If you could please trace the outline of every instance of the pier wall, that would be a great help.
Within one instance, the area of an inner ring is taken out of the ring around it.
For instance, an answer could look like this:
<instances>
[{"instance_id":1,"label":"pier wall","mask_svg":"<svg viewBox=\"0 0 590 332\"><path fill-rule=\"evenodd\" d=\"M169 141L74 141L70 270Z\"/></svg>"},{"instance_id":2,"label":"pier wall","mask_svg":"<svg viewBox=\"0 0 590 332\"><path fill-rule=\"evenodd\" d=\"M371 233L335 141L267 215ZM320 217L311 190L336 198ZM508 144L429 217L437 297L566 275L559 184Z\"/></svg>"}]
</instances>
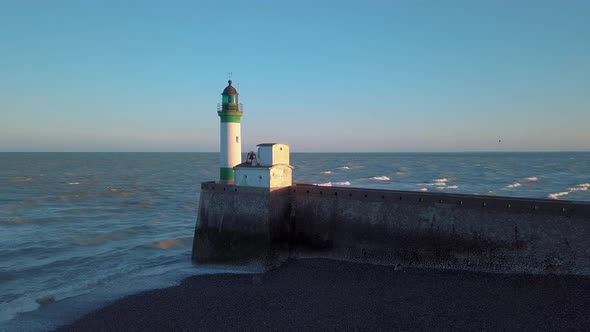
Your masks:
<instances>
[{"instance_id":1,"label":"pier wall","mask_svg":"<svg viewBox=\"0 0 590 332\"><path fill-rule=\"evenodd\" d=\"M264 188L235 186L209 182L201 185L199 213L195 231L195 238L193 245L192 259L197 262L215 262L246 261L255 259L270 262L278 259L278 255L284 251L286 245L279 240L282 231L287 228L284 224L288 222L291 206L287 188L271 191Z\"/></svg>"},{"instance_id":2,"label":"pier wall","mask_svg":"<svg viewBox=\"0 0 590 332\"><path fill-rule=\"evenodd\" d=\"M590 274L590 203L534 199L396 191L355 188L327 187L299 184L274 192L263 189L232 186L205 182L202 186L199 218L195 234L193 259L198 262L212 262L222 260L261 259L271 261L288 257L320 257L401 266L416 266L506 272Z\"/></svg>"}]
</instances>

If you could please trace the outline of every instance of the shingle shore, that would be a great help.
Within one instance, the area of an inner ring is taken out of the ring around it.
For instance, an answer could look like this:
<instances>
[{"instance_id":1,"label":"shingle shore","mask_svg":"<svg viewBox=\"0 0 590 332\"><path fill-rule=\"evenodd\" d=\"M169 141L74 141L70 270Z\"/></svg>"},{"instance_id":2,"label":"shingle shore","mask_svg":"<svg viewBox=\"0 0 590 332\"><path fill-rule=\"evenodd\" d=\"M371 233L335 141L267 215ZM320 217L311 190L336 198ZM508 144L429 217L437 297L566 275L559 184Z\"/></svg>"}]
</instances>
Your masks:
<instances>
[{"instance_id":1,"label":"shingle shore","mask_svg":"<svg viewBox=\"0 0 590 332\"><path fill-rule=\"evenodd\" d=\"M62 327L56 331L178 331L201 330L323 330L329 329L348 330L499 330L590 330L590 276L530 275L497 274L425 269L396 269L392 267L353 263L322 259L303 259L289 261L277 269L261 274L228 274L195 276L185 279L180 286L144 292L127 297L87 315L70 325Z\"/></svg>"}]
</instances>

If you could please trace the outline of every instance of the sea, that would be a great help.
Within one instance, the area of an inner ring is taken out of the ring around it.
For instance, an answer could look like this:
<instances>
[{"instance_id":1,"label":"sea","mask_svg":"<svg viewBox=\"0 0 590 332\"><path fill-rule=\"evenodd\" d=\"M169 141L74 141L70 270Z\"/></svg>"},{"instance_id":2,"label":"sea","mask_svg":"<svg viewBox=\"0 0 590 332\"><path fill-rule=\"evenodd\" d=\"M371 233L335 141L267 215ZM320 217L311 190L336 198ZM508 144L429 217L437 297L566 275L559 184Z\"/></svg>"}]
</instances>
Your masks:
<instances>
[{"instance_id":1,"label":"sea","mask_svg":"<svg viewBox=\"0 0 590 332\"><path fill-rule=\"evenodd\" d=\"M218 153L0 153L0 331L45 331L67 323L120 297L145 290L171 286L191 275L213 273L250 273L262 271L263 267L254 263L241 266L193 265L190 260L200 192L200 182L218 179ZM427 192L440 192L582 201L590 201L590 153L291 153L291 163L294 168L294 182L315 184L319 186L345 186Z\"/></svg>"}]
</instances>

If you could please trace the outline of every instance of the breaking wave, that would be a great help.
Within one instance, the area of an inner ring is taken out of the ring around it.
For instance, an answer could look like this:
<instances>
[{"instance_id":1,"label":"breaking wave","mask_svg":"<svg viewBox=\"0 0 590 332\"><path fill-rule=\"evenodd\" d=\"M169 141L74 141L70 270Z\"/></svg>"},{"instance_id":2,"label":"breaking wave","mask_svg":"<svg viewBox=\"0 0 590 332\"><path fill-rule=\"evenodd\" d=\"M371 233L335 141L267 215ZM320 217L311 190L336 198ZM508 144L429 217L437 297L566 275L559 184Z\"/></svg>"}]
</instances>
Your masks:
<instances>
[{"instance_id":1,"label":"breaking wave","mask_svg":"<svg viewBox=\"0 0 590 332\"><path fill-rule=\"evenodd\" d=\"M429 190L426 188L420 188L418 189L414 190L416 191L418 191L425 192Z\"/></svg>"},{"instance_id":2,"label":"breaking wave","mask_svg":"<svg viewBox=\"0 0 590 332\"><path fill-rule=\"evenodd\" d=\"M321 174L333 174L333 172L331 171L325 171L321 172Z\"/></svg>"},{"instance_id":3,"label":"breaking wave","mask_svg":"<svg viewBox=\"0 0 590 332\"><path fill-rule=\"evenodd\" d=\"M373 176L375 177L371 177L370 180L385 181L389 181L390 179L389 177L385 176Z\"/></svg>"},{"instance_id":4,"label":"breaking wave","mask_svg":"<svg viewBox=\"0 0 590 332\"><path fill-rule=\"evenodd\" d=\"M567 189L571 192L578 191L585 191L589 190L590 186L590 183L585 183L583 184L579 184L574 187Z\"/></svg>"},{"instance_id":5,"label":"breaking wave","mask_svg":"<svg viewBox=\"0 0 590 332\"><path fill-rule=\"evenodd\" d=\"M419 185L428 186L433 186L440 187L437 189L442 189L447 186L447 182L449 182L449 179L447 178L440 178L436 179L433 179L432 182L423 183L419 183Z\"/></svg>"},{"instance_id":6,"label":"breaking wave","mask_svg":"<svg viewBox=\"0 0 590 332\"><path fill-rule=\"evenodd\" d=\"M559 197L568 195L571 192L567 191L565 192L561 192L550 194L548 196L549 198L554 199L559 199Z\"/></svg>"},{"instance_id":7,"label":"breaking wave","mask_svg":"<svg viewBox=\"0 0 590 332\"><path fill-rule=\"evenodd\" d=\"M506 186L506 188L516 188L522 186L522 184L518 182L513 182L515 183Z\"/></svg>"},{"instance_id":8,"label":"breaking wave","mask_svg":"<svg viewBox=\"0 0 590 332\"><path fill-rule=\"evenodd\" d=\"M348 166L341 166L343 167L338 167L338 169L346 170L350 170L351 168Z\"/></svg>"},{"instance_id":9,"label":"breaking wave","mask_svg":"<svg viewBox=\"0 0 590 332\"><path fill-rule=\"evenodd\" d=\"M458 186L456 185L451 185L449 186L438 186L437 189L442 189L440 190L447 189L458 189Z\"/></svg>"},{"instance_id":10,"label":"breaking wave","mask_svg":"<svg viewBox=\"0 0 590 332\"><path fill-rule=\"evenodd\" d=\"M316 184L314 185L320 186L324 186L328 187L335 186L350 186L351 184L350 182L346 181L342 182L330 182L318 184Z\"/></svg>"},{"instance_id":11,"label":"breaking wave","mask_svg":"<svg viewBox=\"0 0 590 332\"><path fill-rule=\"evenodd\" d=\"M548 197L552 199L559 199L559 197L565 196L570 194L571 193L582 191L588 191L590 188L590 183L582 183L584 184L579 184L573 187L568 188L567 191L549 194Z\"/></svg>"},{"instance_id":12,"label":"breaking wave","mask_svg":"<svg viewBox=\"0 0 590 332\"><path fill-rule=\"evenodd\" d=\"M528 182L535 182L539 180L538 177L532 176L533 177L528 177L523 179L523 181Z\"/></svg>"},{"instance_id":13,"label":"breaking wave","mask_svg":"<svg viewBox=\"0 0 590 332\"><path fill-rule=\"evenodd\" d=\"M81 183L77 182L68 182L68 185L78 185Z\"/></svg>"}]
</instances>

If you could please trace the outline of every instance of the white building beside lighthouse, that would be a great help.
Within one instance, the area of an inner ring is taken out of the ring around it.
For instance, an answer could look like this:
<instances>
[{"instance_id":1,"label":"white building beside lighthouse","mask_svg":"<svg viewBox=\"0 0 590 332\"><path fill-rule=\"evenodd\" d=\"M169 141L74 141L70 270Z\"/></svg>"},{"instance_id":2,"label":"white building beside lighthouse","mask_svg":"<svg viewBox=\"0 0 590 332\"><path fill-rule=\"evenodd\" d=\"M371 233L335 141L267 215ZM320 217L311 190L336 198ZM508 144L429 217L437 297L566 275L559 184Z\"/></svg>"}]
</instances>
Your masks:
<instances>
[{"instance_id":1,"label":"white building beside lighthouse","mask_svg":"<svg viewBox=\"0 0 590 332\"><path fill-rule=\"evenodd\" d=\"M271 191L277 189L287 187L292 185L292 167L290 164L290 153L289 145L278 143L264 143L257 145L258 151L255 159L247 161L238 165L234 168L235 174L235 185L242 186L269 188Z\"/></svg>"},{"instance_id":2,"label":"white building beside lighthouse","mask_svg":"<svg viewBox=\"0 0 590 332\"><path fill-rule=\"evenodd\" d=\"M241 136L240 121L243 114L242 108L238 101L238 92L232 85L232 81L228 80L228 86L222 91L222 103L218 107L218 114L220 118L220 180L227 182L234 182L234 172L233 167L241 163Z\"/></svg>"}]
</instances>

